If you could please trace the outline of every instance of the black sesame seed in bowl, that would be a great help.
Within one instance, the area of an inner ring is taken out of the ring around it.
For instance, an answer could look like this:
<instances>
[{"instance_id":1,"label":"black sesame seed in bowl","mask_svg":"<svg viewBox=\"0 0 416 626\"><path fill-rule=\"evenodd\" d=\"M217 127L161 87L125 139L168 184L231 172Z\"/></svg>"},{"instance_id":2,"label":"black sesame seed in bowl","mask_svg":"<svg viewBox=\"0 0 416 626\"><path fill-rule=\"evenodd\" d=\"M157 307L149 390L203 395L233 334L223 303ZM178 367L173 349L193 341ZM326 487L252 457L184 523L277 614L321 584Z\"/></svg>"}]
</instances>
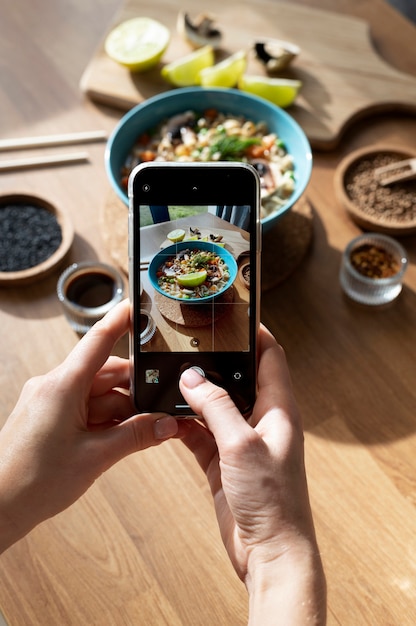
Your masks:
<instances>
[{"instance_id":1,"label":"black sesame seed in bowl","mask_svg":"<svg viewBox=\"0 0 416 626\"><path fill-rule=\"evenodd\" d=\"M25 194L11 194L0 197L0 286L7 286L31 283L47 275L63 261L73 241L73 230L72 225L66 215L51 204L41 198Z\"/></svg>"},{"instance_id":2,"label":"black sesame seed in bowl","mask_svg":"<svg viewBox=\"0 0 416 626\"><path fill-rule=\"evenodd\" d=\"M370 148L364 148L353 152L342 160L335 173L335 190L338 199L353 220L364 229L398 236L416 233L416 180L401 181L384 187L374 173L377 168L416 156L410 149L388 146L377 146Z\"/></svg>"}]
</instances>

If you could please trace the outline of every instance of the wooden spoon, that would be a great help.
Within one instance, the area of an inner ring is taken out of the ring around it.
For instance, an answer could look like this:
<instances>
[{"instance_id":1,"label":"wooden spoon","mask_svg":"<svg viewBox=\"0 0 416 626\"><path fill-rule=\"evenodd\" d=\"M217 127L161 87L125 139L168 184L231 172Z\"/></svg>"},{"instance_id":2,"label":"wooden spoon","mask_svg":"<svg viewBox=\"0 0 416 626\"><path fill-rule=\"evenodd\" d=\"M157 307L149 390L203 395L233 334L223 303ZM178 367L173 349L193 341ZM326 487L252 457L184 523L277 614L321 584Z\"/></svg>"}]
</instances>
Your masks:
<instances>
[{"instance_id":1,"label":"wooden spoon","mask_svg":"<svg viewBox=\"0 0 416 626\"><path fill-rule=\"evenodd\" d=\"M386 186L396 182L410 180L416 178L416 158L410 158L386 165L373 170L375 175L382 186Z\"/></svg>"}]
</instances>

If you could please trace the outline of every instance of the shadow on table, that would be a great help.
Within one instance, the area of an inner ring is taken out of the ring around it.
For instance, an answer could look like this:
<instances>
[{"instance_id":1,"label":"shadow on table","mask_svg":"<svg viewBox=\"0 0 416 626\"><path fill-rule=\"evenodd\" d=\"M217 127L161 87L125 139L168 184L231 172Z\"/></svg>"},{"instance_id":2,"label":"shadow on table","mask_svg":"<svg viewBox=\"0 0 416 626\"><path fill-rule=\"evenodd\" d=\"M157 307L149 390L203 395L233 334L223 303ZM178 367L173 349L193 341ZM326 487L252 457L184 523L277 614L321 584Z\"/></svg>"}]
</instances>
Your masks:
<instances>
[{"instance_id":1,"label":"shadow on table","mask_svg":"<svg viewBox=\"0 0 416 626\"><path fill-rule=\"evenodd\" d=\"M30 319L49 319L61 314L63 315L62 308L56 294L56 286L60 275L64 269L73 263L88 260L96 261L98 258L94 248L83 238L75 233L74 241L69 253L61 265L50 274L44 278L36 282L16 288L0 287L0 308L14 316Z\"/></svg>"},{"instance_id":2,"label":"shadow on table","mask_svg":"<svg viewBox=\"0 0 416 626\"><path fill-rule=\"evenodd\" d=\"M414 347L416 343L416 293L406 286L396 300L388 306L380 307L362 306L348 299L341 290L338 277L342 251L330 246L323 224L314 210L314 234L311 248L301 265L282 283L262 296L262 320L275 335L285 350L306 430L330 437L330 430L319 427L333 417L341 419L356 439L365 444L382 443L406 437L416 431L416 422L414 418L416 358ZM409 254L410 263L416 263L415 237L400 239ZM340 432L333 432L334 439L344 436ZM398 408L392 415L391 406Z\"/></svg>"}]
</instances>

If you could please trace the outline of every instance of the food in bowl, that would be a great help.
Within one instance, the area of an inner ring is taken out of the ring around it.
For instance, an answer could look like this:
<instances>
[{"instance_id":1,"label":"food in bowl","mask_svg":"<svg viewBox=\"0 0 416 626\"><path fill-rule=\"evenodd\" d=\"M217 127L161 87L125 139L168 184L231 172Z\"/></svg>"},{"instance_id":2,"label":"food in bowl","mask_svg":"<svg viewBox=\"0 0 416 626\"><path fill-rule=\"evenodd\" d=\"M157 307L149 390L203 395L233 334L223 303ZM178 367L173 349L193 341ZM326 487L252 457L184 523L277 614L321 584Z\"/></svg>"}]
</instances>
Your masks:
<instances>
[{"instance_id":1,"label":"food in bowl","mask_svg":"<svg viewBox=\"0 0 416 626\"><path fill-rule=\"evenodd\" d=\"M190 110L172 116L138 137L129 153L121 171L121 184L126 189L130 173L138 164L148 161L243 161L252 164L260 175L262 197L274 194L283 205L294 191L295 186L293 157L288 153L283 142L275 132L269 132L266 122L256 122L243 116L225 114L211 107L200 113Z\"/></svg>"},{"instance_id":2,"label":"food in bowl","mask_svg":"<svg viewBox=\"0 0 416 626\"><path fill-rule=\"evenodd\" d=\"M173 256L167 258L160 266L156 273L160 288L169 295L178 298L188 299L192 297L201 299L222 291L229 281L230 275L228 267L222 258L214 252L196 249L183 249Z\"/></svg>"},{"instance_id":3,"label":"food in bowl","mask_svg":"<svg viewBox=\"0 0 416 626\"><path fill-rule=\"evenodd\" d=\"M242 116L255 122L263 121L267 125L269 133L275 133L283 142L294 163L294 191L283 205L280 200L275 204L273 194L261 201L261 220L263 233L274 227L300 198L308 185L312 170L312 154L309 142L302 128L287 112L264 99L237 89L193 87L170 90L152 97L135 106L123 116L114 129L107 143L105 154L106 171L114 192L127 207L129 203L128 195L121 184L121 170L136 138L170 117L188 110L197 111L213 108L236 117Z\"/></svg>"},{"instance_id":4,"label":"food in bowl","mask_svg":"<svg viewBox=\"0 0 416 626\"><path fill-rule=\"evenodd\" d=\"M217 245L207 242L199 241L197 242L185 242L167 247L153 258L149 268L149 276L153 285L161 294L174 299L186 301L199 302L219 295L228 289L232 284L236 276L237 270L236 263L232 255L226 250Z\"/></svg>"}]
</instances>

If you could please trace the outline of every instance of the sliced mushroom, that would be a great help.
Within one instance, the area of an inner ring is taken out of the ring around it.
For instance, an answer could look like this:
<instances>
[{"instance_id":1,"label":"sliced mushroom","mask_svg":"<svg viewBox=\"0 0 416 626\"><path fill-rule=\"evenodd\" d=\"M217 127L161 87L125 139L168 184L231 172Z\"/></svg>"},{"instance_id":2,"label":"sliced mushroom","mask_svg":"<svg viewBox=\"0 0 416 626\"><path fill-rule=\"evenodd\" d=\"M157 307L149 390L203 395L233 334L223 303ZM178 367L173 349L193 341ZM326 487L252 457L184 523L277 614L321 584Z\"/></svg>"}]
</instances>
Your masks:
<instances>
[{"instance_id":1,"label":"sliced mushroom","mask_svg":"<svg viewBox=\"0 0 416 626\"><path fill-rule=\"evenodd\" d=\"M274 178L273 173L267 160L263 159L256 159L251 161L251 165L256 169L259 175L261 184L261 190L268 194L273 193L276 189L276 182Z\"/></svg>"},{"instance_id":2,"label":"sliced mushroom","mask_svg":"<svg viewBox=\"0 0 416 626\"><path fill-rule=\"evenodd\" d=\"M195 121L195 113L191 111L186 111L186 112L178 114L169 119L166 130L166 133L170 141L181 138L182 133L183 129L192 127Z\"/></svg>"},{"instance_id":3,"label":"sliced mushroom","mask_svg":"<svg viewBox=\"0 0 416 626\"><path fill-rule=\"evenodd\" d=\"M201 236L201 232L198 227L194 227L196 228L190 227L190 232L192 236L198 236L199 239Z\"/></svg>"},{"instance_id":4,"label":"sliced mushroom","mask_svg":"<svg viewBox=\"0 0 416 626\"><path fill-rule=\"evenodd\" d=\"M256 42L254 45L254 49L257 57L265 64L268 71L272 73L285 69L300 52L300 48L294 44L279 40L267 39L265 40Z\"/></svg>"},{"instance_id":5,"label":"sliced mushroom","mask_svg":"<svg viewBox=\"0 0 416 626\"><path fill-rule=\"evenodd\" d=\"M214 17L208 14L200 14L192 21L187 12L180 12L177 21L177 29L180 35L190 43L195 49L210 44L213 48L217 48L220 46L222 38L222 32L213 26L214 22Z\"/></svg>"}]
</instances>

